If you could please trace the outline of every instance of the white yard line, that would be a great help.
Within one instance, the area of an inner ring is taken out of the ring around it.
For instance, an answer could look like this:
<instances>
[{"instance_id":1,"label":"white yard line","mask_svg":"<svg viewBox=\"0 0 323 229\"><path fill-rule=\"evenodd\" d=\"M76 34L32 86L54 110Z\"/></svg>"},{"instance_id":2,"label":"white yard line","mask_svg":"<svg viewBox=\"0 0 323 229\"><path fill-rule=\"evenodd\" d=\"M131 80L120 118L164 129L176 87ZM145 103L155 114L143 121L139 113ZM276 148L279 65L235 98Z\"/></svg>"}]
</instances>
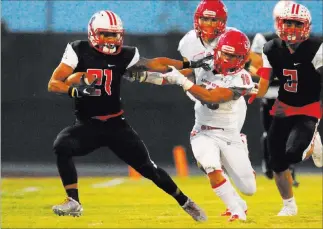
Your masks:
<instances>
[{"instance_id":1,"label":"white yard line","mask_svg":"<svg viewBox=\"0 0 323 229\"><path fill-rule=\"evenodd\" d=\"M110 180L106 182L98 183L90 185L94 188L100 188L111 187L119 185L125 182L125 179L123 178L117 178Z\"/></svg>"},{"instance_id":2,"label":"white yard line","mask_svg":"<svg viewBox=\"0 0 323 229\"><path fill-rule=\"evenodd\" d=\"M39 187L33 186L30 186L26 187L22 189L16 190L15 192L11 193L16 196L17 195L25 195L23 194L28 193L37 192L41 190L41 188Z\"/></svg>"}]
</instances>

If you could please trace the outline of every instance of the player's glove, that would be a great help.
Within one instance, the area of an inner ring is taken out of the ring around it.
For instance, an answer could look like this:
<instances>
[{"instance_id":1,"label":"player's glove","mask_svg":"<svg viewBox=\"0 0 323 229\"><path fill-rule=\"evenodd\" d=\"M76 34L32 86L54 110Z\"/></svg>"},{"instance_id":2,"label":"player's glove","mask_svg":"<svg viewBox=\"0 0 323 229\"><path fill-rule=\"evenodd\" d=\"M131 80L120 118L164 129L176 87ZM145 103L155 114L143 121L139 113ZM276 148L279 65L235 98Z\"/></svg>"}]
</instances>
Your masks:
<instances>
[{"instance_id":1,"label":"player's glove","mask_svg":"<svg viewBox=\"0 0 323 229\"><path fill-rule=\"evenodd\" d=\"M183 68L201 68L201 67L206 71L210 71L211 69L209 62L208 64L207 62L212 59L213 59L213 55L208 55L210 56L207 56L203 58L196 61L183 61Z\"/></svg>"},{"instance_id":2,"label":"player's glove","mask_svg":"<svg viewBox=\"0 0 323 229\"><path fill-rule=\"evenodd\" d=\"M80 84L78 85L70 86L69 90L68 91L68 95L73 98L79 98L84 96L88 96L92 94L95 90L95 84L97 83L98 79L97 77L91 84L87 84L85 81L85 74L83 74L80 79Z\"/></svg>"},{"instance_id":3,"label":"player's glove","mask_svg":"<svg viewBox=\"0 0 323 229\"><path fill-rule=\"evenodd\" d=\"M258 85L256 82L255 85L248 94L250 95L250 98L248 100L248 104L252 104L256 98L258 93Z\"/></svg>"},{"instance_id":4,"label":"player's glove","mask_svg":"<svg viewBox=\"0 0 323 229\"><path fill-rule=\"evenodd\" d=\"M167 80L169 84L176 84L182 86L185 91L190 89L194 84L193 82L192 82L186 77L182 74L173 66L168 66L173 70L167 73L160 75Z\"/></svg>"},{"instance_id":5,"label":"player's glove","mask_svg":"<svg viewBox=\"0 0 323 229\"><path fill-rule=\"evenodd\" d=\"M123 76L123 77L131 82L132 82L136 81L141 83L146 81L145 80L147 79L148 73L147 71L127 71Z\"/></svg>"}]
</instances>

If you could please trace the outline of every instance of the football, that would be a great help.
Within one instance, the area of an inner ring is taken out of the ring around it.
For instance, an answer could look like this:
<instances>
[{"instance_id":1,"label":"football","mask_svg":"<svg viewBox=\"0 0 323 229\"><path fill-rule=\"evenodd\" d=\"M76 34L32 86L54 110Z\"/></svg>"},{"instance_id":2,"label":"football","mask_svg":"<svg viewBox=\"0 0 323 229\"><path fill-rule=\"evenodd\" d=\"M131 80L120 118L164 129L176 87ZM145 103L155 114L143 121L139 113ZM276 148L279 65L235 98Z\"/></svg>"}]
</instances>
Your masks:
<instances>
[{"instance_id":1,"label":"football","mask_svg":"<svg viewBox=\"0 0 323 229\"><path fill-rule=\"evenodd\" d=\"M76 85L80 84L80 80L82 75L85 74L85 81L87 84L91 84L96 78L94 75L88 74L85 72L77 72L75 73L74 73L66 78L65 83L66 84L70 86L72 85Z\"/></svg>"}]
</instances>

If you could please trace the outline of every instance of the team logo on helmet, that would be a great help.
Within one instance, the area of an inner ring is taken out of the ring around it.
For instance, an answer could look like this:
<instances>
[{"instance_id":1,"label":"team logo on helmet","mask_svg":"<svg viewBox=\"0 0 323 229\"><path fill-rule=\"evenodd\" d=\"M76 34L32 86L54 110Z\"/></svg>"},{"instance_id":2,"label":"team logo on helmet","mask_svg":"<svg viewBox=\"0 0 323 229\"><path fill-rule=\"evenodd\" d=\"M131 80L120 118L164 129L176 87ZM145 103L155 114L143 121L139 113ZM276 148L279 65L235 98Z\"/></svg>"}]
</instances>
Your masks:
<instances>
[{"instance_id":1,"label":"team logo on helmet","mask_svg":"<svg viewBox=\"0 0 323 229\"><path fill-rule=\"evenodd\" d=\"M216 12L209 10L206 9L203 13L203 16L207 16L205 17L210 16L214 16L212 17L216 16Z\"/></svg>"}]
</instances>

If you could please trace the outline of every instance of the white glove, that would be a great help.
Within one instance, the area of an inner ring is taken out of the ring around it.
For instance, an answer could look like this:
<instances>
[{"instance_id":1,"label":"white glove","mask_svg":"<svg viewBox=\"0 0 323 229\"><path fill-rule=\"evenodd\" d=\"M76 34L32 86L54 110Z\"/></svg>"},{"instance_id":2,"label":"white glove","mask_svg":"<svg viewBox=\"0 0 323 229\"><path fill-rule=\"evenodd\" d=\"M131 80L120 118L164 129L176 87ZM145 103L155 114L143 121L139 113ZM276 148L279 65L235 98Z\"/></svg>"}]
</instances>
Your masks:
<instances>
[{"instance_id":1,"label":"white glove","mask_svg":"<svg viewBox=\"0 0 323 229\"><path fill-rule=\"evenodd\" d=\"M182 86L185 91L190 89L194 84L186 77L182 74L173 66L168 66L172 68L172 70L173 71L160 75L167 80L169 84L176 84Z\"/></svg>"},{"instance_id":2,"label":"white glove","mask_svg":"<svg viewBox=\"0 0 323 229\"><path fill-rule=\"evenodd\" d=\"M256 82L254 86L248 94L251 95L257 95L258 93L258 85Z\"/></svg>"}]
</instances>

